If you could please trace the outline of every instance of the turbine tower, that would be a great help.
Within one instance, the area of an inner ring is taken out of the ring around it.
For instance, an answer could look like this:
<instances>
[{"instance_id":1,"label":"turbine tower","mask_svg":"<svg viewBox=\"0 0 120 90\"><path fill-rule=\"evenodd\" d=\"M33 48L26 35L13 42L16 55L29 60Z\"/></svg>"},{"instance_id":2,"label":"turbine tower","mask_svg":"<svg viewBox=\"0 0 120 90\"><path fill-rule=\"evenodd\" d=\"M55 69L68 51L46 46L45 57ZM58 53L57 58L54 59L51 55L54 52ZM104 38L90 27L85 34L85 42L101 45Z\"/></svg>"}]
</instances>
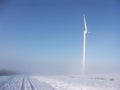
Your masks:
<instances>
[{"instance_id":1,"label":"turbine tower","mask_svg":"<svg viewBox=\"0 0 120 90\"><path fill-rule=\"evenodd\" d=\"M86 39L88 32L87 27L86 20L85 16L83 16L84 20L84 32L83 45L83 55L82 68L82 73L84 74L85 73L85 69L86 57Z\"/></svg>"}]
</instances>

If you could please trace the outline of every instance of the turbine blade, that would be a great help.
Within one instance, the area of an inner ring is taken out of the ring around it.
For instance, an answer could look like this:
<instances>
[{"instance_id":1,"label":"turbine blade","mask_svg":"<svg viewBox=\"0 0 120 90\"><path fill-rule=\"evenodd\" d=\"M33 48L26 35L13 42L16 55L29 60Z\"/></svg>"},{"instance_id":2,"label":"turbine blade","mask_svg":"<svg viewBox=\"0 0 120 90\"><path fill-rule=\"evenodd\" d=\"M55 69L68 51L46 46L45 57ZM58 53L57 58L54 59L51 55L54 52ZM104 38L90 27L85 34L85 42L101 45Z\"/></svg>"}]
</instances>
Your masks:
<instances>
[{"instance_id":1,"label":"turbine blade","mask_svg":"<svg viewBox=\"0 0 120 90\"><path fill-rule=\"evenodd\" d=\"M88 31L87 30L86 18L84 14L84 30L86 33L86 35Z\"/></svg>"}]
</instances>

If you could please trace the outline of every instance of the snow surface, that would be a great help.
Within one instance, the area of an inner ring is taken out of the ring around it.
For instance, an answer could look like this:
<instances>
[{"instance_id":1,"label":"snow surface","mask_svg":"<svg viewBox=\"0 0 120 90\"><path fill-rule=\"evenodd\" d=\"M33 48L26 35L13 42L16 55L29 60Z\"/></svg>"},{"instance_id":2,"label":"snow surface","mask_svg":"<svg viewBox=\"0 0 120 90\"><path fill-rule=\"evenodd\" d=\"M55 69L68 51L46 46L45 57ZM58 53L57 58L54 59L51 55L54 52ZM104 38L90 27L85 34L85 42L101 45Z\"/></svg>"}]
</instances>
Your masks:
<instances>
[{"instance_id":1,"label":"snow surface","mask_svg":"<svg viewBox=\"0 0 120 90\"><path fill-rule=\"evenodd\" d=\"M5 77L8 78L3 80L2 78L6 78L4 77L0 77L0 83L1 81L0 90L54 90L53 87L52 88L49 84L42 82L41 82L38 80L31 77L23 76L13 76L11 77Z\"/></svg>"},{"instance_id":2,"label":"snow surface","mask_svg":"<svg viewBox=\"0 0 120 90\"><path fill-rule=\"evenodd\" d=\"M0 90L120 90L120 74L97 74L95 75L70 75L72 76L68 75L67 77L67 75L61 76L0 76Z\"/></svg>"}]
</instances>

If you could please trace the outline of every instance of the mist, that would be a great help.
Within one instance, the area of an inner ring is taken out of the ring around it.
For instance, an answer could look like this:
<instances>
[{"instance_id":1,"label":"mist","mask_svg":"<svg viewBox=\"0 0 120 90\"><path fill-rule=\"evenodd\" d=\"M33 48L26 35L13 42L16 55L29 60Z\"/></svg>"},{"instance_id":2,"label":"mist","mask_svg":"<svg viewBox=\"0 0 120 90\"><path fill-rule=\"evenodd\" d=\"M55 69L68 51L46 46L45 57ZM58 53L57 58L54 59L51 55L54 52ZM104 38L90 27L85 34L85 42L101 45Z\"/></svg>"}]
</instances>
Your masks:
<instances>
[{"instance_id":1,"label":"mist","mask_svg":"<svg viewBox=\"0 0 120 90\"><path fill-rule=\"evenodd\" d=\"M94 0L94 3L81 0L80 1L76 0L58 1L58 2L54 0L50 1L43 1L35 0L37 1L27 0L0 0L0 69L14 70L23 74L33 74L48 75L77 74L81 74L82 67L83 35L84 27L83 14L85 14L87 19L88 31L92 32L94 33L87 36L86 45L86 58L85 73L113 73L120 72L120 54L119 56L120 51L119 44L120 46L119 39L119 32L120 34L119 27L120 20L119 13L119 6L116 0L107 1L104 4L104 0L97 2Z\"/></svg>"}]
</instances>

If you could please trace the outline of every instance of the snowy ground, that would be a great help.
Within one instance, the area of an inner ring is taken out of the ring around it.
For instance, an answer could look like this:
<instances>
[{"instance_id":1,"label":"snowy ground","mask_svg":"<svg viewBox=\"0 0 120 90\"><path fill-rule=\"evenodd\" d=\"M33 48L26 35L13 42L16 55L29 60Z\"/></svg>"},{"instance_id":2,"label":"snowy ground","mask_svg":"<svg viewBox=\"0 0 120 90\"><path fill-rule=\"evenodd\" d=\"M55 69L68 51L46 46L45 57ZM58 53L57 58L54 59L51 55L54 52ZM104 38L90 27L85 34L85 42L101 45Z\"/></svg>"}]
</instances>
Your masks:
<instances>
[{"instance_id":1,"label":"snowy ground","mask_svg":"<svg viewBox=\"0 0 120 90\"><path fill-rule=\"evenodd\" d=\"M44 82L42 82L38 80L31 77L23 76L13 76L9 77L6 77L6 78L7 79L3 79L1 78L5 78L5 77L0 77L0 83L1 81L0 86L0 90L54 90L53 87L52 87L48 84Z\"/></svg>"},{"instance_id":2,"label":"snowy ground","mask_svg":"<svg viewBox=\"0 0 120 90\"><path fill-rule=\"evenodd\" d=\"M120 90L120 74L104 74L100 75L100 74L98 75L87 75L81 76L77 75L65 76L28 76L30 77L26 76L7 76L9 77L1 76L0 79L0 90Z\"/></svg>"}]
</instances>

